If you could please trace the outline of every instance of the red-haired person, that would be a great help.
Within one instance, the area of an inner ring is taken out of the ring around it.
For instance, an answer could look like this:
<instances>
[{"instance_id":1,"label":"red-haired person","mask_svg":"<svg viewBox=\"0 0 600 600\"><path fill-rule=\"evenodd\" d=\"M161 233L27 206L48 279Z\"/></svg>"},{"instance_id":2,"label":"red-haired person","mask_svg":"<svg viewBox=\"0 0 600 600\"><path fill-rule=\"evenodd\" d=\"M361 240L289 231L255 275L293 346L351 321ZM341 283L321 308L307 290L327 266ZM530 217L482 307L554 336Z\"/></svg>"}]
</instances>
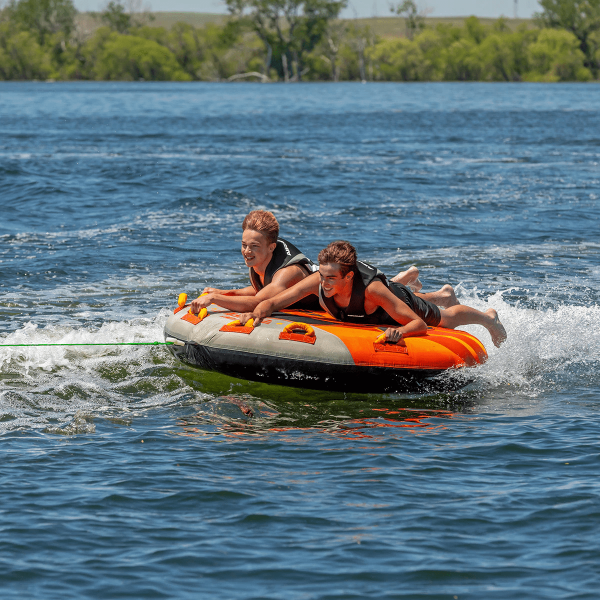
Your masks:
<instances>
[{"instance_id":1,"label":"red-haired person","mask_svg":"<svg viewBox=\"0 0 600 600\"><path fill-rule=\"evenodd\" d=\"M202 308L214 304L232 311L241 312L252 311L262 301L276 295L303 280L318 269L316 265L291 243L279 237L279 225L275 216L270 211L256 210L249 213L245 218L242 225L242 237L241 252L246 265L249 269L250 286L240 289L222 290L210 287L204 289L204 294L191 303L192 312L197 312ZM318 298L309 296L298 303L297 308L319 308Z\"/></svg>"},{"instance_id":2,"label":"red-haired person","mask_svg":"<svg viewBox=\"0 0 600 600\"><path fill-rule=\"evenodd\" d=\"M452 329L462 325L476 324L483 325L490 333L493 343L498 347L506 338L506 332L495 310L490 308L485 313L471 307L460 305L440 309L434 304L417 296L405 286L396 282L388 282L384 274L376 268L357 259L354 247L347 241L335 241L319 253L319 272L314 273L287 290L258 304L252 314L245 314L240 320L244 323L252 316L255 326L260 325L260 321L274 312L287 307L310 295L317 295L322 308L338 320L356 323L390 325L385 333L388 341L397 343L401 338L425 334L428 326L439 326Z\"/></svg>"},{"instance_id":3,"label":"red-haired person","mask_svg":"<svg viewBox=\"0 0 600 600\"><path fill-rule=\"evenodd\" d=\"M269 211L256 210L249 213L244 219L241 250L245 263L249 268L251 286L240 289L222 290L210 287L203 289L204 295L192 301L191 310L197 313L200 309L215 304L232 311L241 312L253 311L260 302L274 296L300 282L318 270L317 266L290 242L279 237L279 225L275 216ZM459 304L451 286L446 285L440 291L418 296L444 306ZM392 280L420 289L419 273L416 267L412 267L406 271L400 273ZM321 309L317 295L309 295L294 304L294 308Z\"/></svg>"}]
</instances>

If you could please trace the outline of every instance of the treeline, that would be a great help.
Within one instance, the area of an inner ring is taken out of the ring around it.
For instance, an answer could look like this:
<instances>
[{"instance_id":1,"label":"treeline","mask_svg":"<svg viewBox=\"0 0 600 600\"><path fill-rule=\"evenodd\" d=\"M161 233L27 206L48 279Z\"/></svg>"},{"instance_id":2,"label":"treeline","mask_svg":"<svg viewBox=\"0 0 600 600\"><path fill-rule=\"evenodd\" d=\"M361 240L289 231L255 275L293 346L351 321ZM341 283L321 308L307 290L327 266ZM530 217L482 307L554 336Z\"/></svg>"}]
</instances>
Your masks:
<instances>
[{"instance_id":1,"label":"treeline","mask_svg":"<svg viewBox=\"0 0 600 600\"><path fill-rule=\"evenodd\" d=\"M216 81L256 78L266 81L335 81L346 80L399 81L588 81L598 78L600 69L600 0L540 0L543 11L537 17L537 26L512 30L503 18L486 27L475 17L467 18L462 27L442 23L429 28L412 0L405 0L393 10L405 18L406 37L382 40L368 28L336 19L345 1L315 0L226 0L231 16L224 25L210 24L200 28L181 22L168 29L152 26L151 15L127 12L123 4L114 0L97 17L102 26L90 33L77 26L77 12L71 0L11 0L0 14L0 80L123 80Z\"/></svg>"}]
</instances>

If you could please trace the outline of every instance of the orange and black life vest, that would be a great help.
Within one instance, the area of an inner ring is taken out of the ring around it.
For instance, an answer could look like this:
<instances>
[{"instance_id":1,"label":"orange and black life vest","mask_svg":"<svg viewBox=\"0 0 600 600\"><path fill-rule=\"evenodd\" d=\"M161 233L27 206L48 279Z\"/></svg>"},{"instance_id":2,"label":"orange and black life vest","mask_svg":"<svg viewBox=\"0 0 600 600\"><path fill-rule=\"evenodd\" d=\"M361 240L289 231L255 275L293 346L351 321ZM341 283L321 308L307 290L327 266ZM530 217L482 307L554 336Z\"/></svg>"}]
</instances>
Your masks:
<instances>
[{"instance_id":1,"label":"orange and black life vest","mask_svg":"<svg viewBox=\"0 0 600 600\"><path fill-rule=\"evenodd\" d=\"M257 292L271 283L274 276L278 271L289 266L295 265L299 266L309 274L317 271L318 267L295 246L291 243L281 238L278 238L276 248L264 274L264 284L258 275L251 266L249 270L251 284ZM311 294L288 308L315 310L321 310L317 295Z\"/></svg>"},{"instance_id":2,"label":"orange and black life vest","mask_svg":"<svg viewBox=\"0 0 600 600\"><path fill-rule=\"evenodd\" d=\"M279 270L289 266L296 265L300 266L309 274L314 272L318 269L314 263L302 253L299 249L289 242L281 238L278 238L275 250L265 272L263 284L258 275L251 266L249 270L251 283L254 289L258 292L272 282L273 277Z\"/></svg>"}]
</instances>

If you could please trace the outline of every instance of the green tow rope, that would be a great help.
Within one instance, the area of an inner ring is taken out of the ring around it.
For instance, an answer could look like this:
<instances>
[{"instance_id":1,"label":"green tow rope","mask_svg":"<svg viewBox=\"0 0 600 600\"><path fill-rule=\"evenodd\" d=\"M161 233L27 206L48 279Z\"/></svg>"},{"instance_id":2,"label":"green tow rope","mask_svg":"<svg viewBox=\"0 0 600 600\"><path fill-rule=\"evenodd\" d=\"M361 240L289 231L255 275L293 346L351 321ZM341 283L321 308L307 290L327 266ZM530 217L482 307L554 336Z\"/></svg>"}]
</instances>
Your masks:
<instances>
[{"instance_id":1,"label":"green tow rope","mask_svg":"<svg viewBox=\"0 0 600 600\"><path fill-rule=\"evenodd\" d=\"M173 345L175 342L160 342L157 341L153 342L132 342L110 343L49 343L27 344L0 344L0 347L24 347L69 346L106 346L149 345Z\"/></svg>"}]
</instances>

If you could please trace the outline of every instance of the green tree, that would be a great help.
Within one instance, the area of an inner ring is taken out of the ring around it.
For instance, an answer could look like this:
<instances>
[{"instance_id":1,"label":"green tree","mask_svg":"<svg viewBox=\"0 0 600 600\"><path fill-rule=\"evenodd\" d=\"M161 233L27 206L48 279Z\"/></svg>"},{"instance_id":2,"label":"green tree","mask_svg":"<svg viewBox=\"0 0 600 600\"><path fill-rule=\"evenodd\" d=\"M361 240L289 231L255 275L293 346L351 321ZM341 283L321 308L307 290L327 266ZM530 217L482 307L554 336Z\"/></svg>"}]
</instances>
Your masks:
<instances>
[{"instance_id":1,"label":"green tree","mask_svg":"<svg viewBox=\"0 0 600 600\"><path fill-rule=\"evenodd\" d=\"M46 37L46 42L43 48L52 66L52 70L49 76L50 79L62 80L81 79L84 77L83 70L83 59L81 52L83 44L82 40L72 39L66 42L62 33L60 32Z\"/></svg>"},{"instance_id":2,"label":"green tree","mask_svg":"<svg viewBox=\"0 0 600 600\"><path fill-rule=\"evenodd\" d=\"M312 66L313 70L321 71L326 64L329 68L329 79L336 82L340 80L340 72L339 55L348 33L348 26L342 21L330 21L317 48L318 52L318 57L324 65L320 68L313 61ZM315 79L320 77L314 77Z\"/></svg>"},{"instance_id":3,"label":"green tree","mask_svg":"<svg viewBox=\"0 0 600 600\"><path fill-rule=\"evenodd\" d=\"M200 29L185 23L176 23L166 34L164 41L157 36L156 41L171 50L184 70L194 79L205 80L220 80L251 71L260 71L263 64L260 41L251 33L241 38L238 27L222 26L210 23ZM147 31L151 28L144 28L136 31L136 35L143 36L142 31Z\"/></svg>"},{"instance_id":4,"label":"green tree","mask_svg":"<svg viewBox=\"0 0 600 600\"><path fill-rule=\"evenodd\" d=\"M391 81L436 81L442 79L444 63L442 59L444 48L440 32L426 29L411 41L405 39L383 40L375 45L368 53L374 67L376 78Z\"/></svg>"},{"instance_id":5,"label":"green tree","mask_svg":"<svg viewBox=\"0 0 600 600\"><path fill-rule=\"evenodd\" d=\"M67 39L75 27L75 18L77 11L74 6L72 0L11 0L6 9L9 20L18 27L35 35L39 44L43 46L48 35L62 32Z\"/></svg>"},{"instance_id":6,"label":"green tree","mask_svg":"<svg viewBox=\"0 0 600 600\"><path fill-rule=\"evenodd\" d=\"M143 38L147 40L151 40L162 46L169 47L169 31L163 27L154 27L146 25L132 28L129 32L137 37Z\"/></svg>"},{"instance_id":7,"label":"green tree","mask_svg":"<svg viewBox=\"0 0 600 600\"><path fill-rule=\"evenodd\" d=\"M202 68L208 62L210 49L206 42L207 32L196 28L189 24L185 23L176 23L168 33L166 46L172 51L183 70L196 80L200 79L211 78L206 76L206 71ZM209 23L207 27L211 29L215 28L220 31L219 27ZM211 41L218 41L218 34L217 34ZM211 47L216 52L217 45ZM207 69L212 72L212 65ZM220 78L218 73L215 78Z\"/></svg>"},{"instance_id":8,"label":"green tree","mask_svg":"<svg viewBox=\"0 0 600 600\"><path fill-rule=\"evenodd\" d=\"M485 27L476 16L471 16L464 20L464 27L467 37L477 44L481 44L488 34L488 32Z\"/></svg>"},{"instance_id":9,"label":"green tree","mask_svg":"<svg viewBox=\"0 0 600 600\"><path fill-rule=\"evenodd\" d=\"M475 81L480 79L482 74L482 65L479 55L479 47L475 42L467 37L453 43L445 52L445 62L444 79L450 81Z\"/></svg>"},{"instance_id":10,"label":"green tree","mask_svg":"<svg viewBox=\"0 0 600 600\"><path fill-rule=\"evenodd\" d=\"M408 38L412 40L417 32L425 28L424 17L423 15L419 13L416 3L412 0L404 0L403 2L397 5L391 5L389 10L393 13L404 18L407 35Z\"/></svg>"},{"instance_id":11,"label":"green tree","mask_svg":"<svg viewBox=\"0 0 600 600\"><path fill-rule=\"evenodd\" d=\"M484 39L479 48L479 54L482 70L482 78L489 81L521 81L523 71L523 54L525 51L519 43L519 39L523 35L519 33L512 34L506 32L502 33L493 33Z\"/></svg>"},{"instance_id":12,"label":"green tree","mask_svg":"<svg viewBox=\"0 0 600 600\"><path fill-rule=\"evenodd\" d=\"M368 52L368 56L374 66L374 72L376 80L391 81L419 81L418 66L422 63L423 57L418 52L418 46L403 38L397 39L385 39L373 46ZM419 54L416 58L412 55Z\"/></svg>"},{"instance_id":13,"label":"green tree","mask_svg":"<svg viewBox=\"0 0 600 600\"><path fill-rule=\"evenodd\" d=\"M225 0L230 13L247 24L258 36L264 45L266 53L264 71L267 75L273 62L279 77L286 81L301 80L304 73L304 57L315 48L322 38L330 21L338 16L341 9L345 7L347 0Z\"/></svg>"},{"instance_id":14,"label":"green tree","mask_svg":"<svg viewBox=\"0 0 600 600\"><path fill-rule=\"evenodd\" d=\"M599 30L592 33L588 38L589 47L590 65L596 75L600 70L600 30Z\"/></svg>"},{"instance_id":15,"label":"green tree","mask_svg":"<svg viewBox=\"0 0 600 600\"><path fill-rule=\"evenodd\" d=\"M20 80L47 79L52 71L50 57L39 44L35 36L27 31L17 31L8 23L1 23L0 28L0 80Z\"/></svg>"},{"instance_id":16,"label":"green tree","mask_svg":"<svg viewBox=\"0 0 600 600\"><path fill-rule=\"evenodd\" d=\"M369 65L370 79L373 80L373 75L372 62L367 50L375 45L376 39L369 26L360 27L355 25L348 26L347 37L347 44L352 51L356 54L360 80L364 82L367 80L367 62Z\"/></svg>"},{"instance_id":17,"label":"green tree","mask_svg":"<svg viewBox=\"0 0 600 600\"><path fill-rule=\"evenodd\" d=\"M571 81L575 80L586 81L592 78L592 74L584 65L585 57L579 46L578 40L573 33L563 30L545 29L540 31L537 40L529 46L528 52L531 70L525 77L531 81Z\"/></svg>"},{"instance_id":18,"label":"green tree","mask_svg":"<svg viewBox=\"0 0 600 600\"><path fill-rule=\"evenodd\" d=\"M102 23L113 31L123 34L131 33L133 29L142 27L150 22L154 21L155 17L150 13L142 10L141 0L129 0L126 7L123 0L111 0L100 14L100 19Z\"/></svg>"},{"instance_id":19,"label":"green tree","mask_svg":"<svg viewBox=\"0 0 600 600\"><path fill-rule=\"evenodd\" d=\"M173 81L187 81L192 78L183 71L172 52L167 48L154 41L131 35L121 35L105 27L98 30L85 49L85 53L89 67L88 77L98 80L116 80L133 81L141 79L146 80Z\"/></svg>"},{"instance_id":20,"label":"green tree","mask_svg":"<svg viewBox=\"0 0 600 600\"><path fill-rule=\"evenodd\" d=\"M120 1L111 0L108 4L105 9L100 15L101 22L112 30L122 34L127 33L134 24L132 20L132 16L126 10L124 5Z\"/></svg>"},{"instance_id":21,"label":"green tree","mask_svg":"<svg viewBox=\"0 0 600 600\"><path fill-rule=\"evenodd\" d=\"M586 55L587 65L594 67L589 38L593 32L600 30L600 0L538 0L543 10L536 15L541 27L564 29L574 34L579 41L581 51Z\"/></svg>"}]
</instances>

